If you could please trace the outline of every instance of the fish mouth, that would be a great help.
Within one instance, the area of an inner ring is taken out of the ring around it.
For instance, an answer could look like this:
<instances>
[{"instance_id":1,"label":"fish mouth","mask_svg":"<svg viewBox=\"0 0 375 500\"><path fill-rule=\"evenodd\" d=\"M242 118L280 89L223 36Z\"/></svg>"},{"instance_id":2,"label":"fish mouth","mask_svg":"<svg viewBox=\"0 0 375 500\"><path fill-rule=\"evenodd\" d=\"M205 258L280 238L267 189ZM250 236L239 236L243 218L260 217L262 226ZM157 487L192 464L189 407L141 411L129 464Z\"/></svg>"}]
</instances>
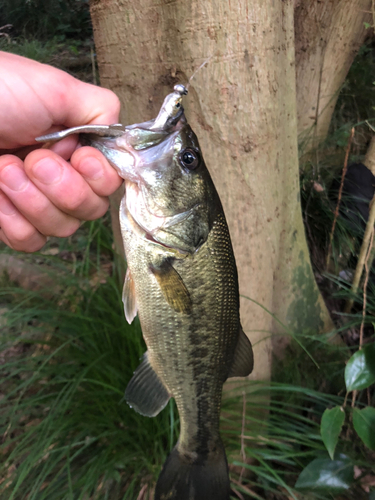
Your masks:
<instances>
[{"instance_id":1,"label":"fish mouth","mask_svg":"<svg viewBox=\"0 0 375 500\"><path fill-rule=\"evenodd\" d=\"M189 254L189 252L175 246L171 246L157 240L154 237L151 233L147 232L145 234L146 239L150 242L160 247L164 248L175 255L176 253L177 252L185 257Z\"/></svg>"},{"instance_id":2,"label":"fish mouth","mask_svg":"<svg viewBox=\"0 0 375 500\"><path fill-rule=\"evenodd\" d=\"M147 232L145 234L146 239L151 242L159 246L161 246L172 251L173 247L166 245L168 244L162 243L156 240L152 234L153 233Z\"/></svg>"}]
</instances>

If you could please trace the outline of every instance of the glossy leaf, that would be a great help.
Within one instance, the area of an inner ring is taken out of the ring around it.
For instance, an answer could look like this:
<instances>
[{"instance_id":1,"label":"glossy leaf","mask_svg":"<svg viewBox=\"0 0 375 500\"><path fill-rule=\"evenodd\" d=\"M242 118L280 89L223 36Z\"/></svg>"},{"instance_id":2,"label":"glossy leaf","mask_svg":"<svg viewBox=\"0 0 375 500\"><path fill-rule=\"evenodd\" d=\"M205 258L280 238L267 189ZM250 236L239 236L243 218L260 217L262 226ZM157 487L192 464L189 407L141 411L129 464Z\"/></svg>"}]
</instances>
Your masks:
<instances>
[{"instance_id":1,"label":"glossy leaf","mask_svg":"<svg viewBox=\"0 0 375 500\"><path fill-rule=\"evenodd\" d=\"M361 410L354 408L353 415L353 422L354 428L361 439L366 446L371 449L375 451L375 408L367 407Z\"/></svg>"},{"instance_id":2,"label":"glossy leaf","mask_svg":"<svg viewBox=\"0 0 375 500\"><path fill-rule=\"evenodd\" d=\"M316 459L309 463L301 473L295 485L295 488L304 491L328 492L337 493L343 491L348 490L354 479L354 468L348 457L344 455L340 455L338 459L334 460L330 460L329 458Z\"/></svg>"},{"instance_id":3,"label":"glossy leaf","mask_svg":"<svg viewBox=\"0 0 375 500\"><path fill-rule=\"evenodd\" d=\"M349 360L345 369L345 380L347 391L360 390L365 389L375 382L375 344L371 344L356 352Z\"/></svg>"},{"instance_id":4,"label":"glossy leaf","mask_svg":"<svg viewBox=\"0 0 375 500\"><path fill-rule=\"evenodd\" d=\"M321 421L320 431L322 439L332 460L334 459L334 453L338 440L345 418L345 414L343 409L339 405L331 409L326 409L323 414Z\"/></svg>"}]
</instances>

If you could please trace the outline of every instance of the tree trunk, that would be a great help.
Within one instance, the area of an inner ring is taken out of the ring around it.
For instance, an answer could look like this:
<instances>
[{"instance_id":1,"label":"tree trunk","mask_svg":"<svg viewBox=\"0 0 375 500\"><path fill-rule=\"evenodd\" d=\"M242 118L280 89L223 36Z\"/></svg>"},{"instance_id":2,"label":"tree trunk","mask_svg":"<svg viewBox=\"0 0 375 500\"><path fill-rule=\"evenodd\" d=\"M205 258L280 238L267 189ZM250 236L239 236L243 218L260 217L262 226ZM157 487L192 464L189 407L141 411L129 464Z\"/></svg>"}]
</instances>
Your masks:
<instances>
[{"instance_id":1,"label":"tree trunk","mask_svg":"<svg viewBox=\"0 0 375 500\"><path fill-rule=\"evenodd\" d=\"M297 104L298 132L304 152L308 152L326 138L337 98L353 60L369 32L366 28L365 23L372 24L372 17L371 12L372 0L299 0L295 10L296 81L297 93Z\"/></svg>"},{"instance_id":2,"label":"tree trunk","mask_svg":"<svg viewBox=\"0 0 375 500\"><path fill-rule=\"evenodd\" d=\"M298 333L308 330L318 331L331 326L329 316L315 283L310 263L301 214L299 191L294 53L293 1L243 0L182 1L178 2L142 0L135 3L128 0L93 0L91 5L96 47L102 85L115 91L122 101L122 120L126 125L155 117L165 95L169 93L176 82L187 83L196 68L212 55L211 61L194 77L184 103L187 117L199 139L205 159L222 201L230 230L239 273L242 325L255 347L255 379L268 379L270 375L272 347L270 336L286 332L274 317L286 325L289 330Z\"/></svg>"},{"instance_id":3,"label":"tree trunk","mask_svg":"<svg viewBox=\"0 0 375 500\"><path fill-rule=\"evenodd\" d=\"M375 176L375 135L373 135L369 144L364 163L367 168L371 170L371 171Z\"/></svg>"}]
</instances>

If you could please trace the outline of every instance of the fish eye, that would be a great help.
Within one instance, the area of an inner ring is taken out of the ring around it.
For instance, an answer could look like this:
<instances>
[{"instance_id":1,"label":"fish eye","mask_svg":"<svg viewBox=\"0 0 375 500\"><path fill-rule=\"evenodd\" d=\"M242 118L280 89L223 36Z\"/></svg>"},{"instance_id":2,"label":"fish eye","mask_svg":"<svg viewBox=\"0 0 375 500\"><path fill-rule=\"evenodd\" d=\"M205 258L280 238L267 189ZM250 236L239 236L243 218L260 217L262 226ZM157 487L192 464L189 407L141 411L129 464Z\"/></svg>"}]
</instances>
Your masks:
<instances>
[{"instance_id":1,"label":"fish eye","mask_svg":"<svg viewBox=\"0 0 375 500\"><path fill-rule=\"evenodd\" d=\"M197 168L200 164L200 160L198 152L192 149L189 148L184 150L179 154L179 160L183 167L184 167L189 170L193 170Z\"/></svg>"},{"instance_id":2,"label":"fish eye","mask_svg":"<svg viewBox=\"0 0 375 500\"><path fill-rule=\"evenodd\" d=\"M176 104L176 108L180 108L181 105L180 102L177 102Z\"/></svg>"}]
</instances>

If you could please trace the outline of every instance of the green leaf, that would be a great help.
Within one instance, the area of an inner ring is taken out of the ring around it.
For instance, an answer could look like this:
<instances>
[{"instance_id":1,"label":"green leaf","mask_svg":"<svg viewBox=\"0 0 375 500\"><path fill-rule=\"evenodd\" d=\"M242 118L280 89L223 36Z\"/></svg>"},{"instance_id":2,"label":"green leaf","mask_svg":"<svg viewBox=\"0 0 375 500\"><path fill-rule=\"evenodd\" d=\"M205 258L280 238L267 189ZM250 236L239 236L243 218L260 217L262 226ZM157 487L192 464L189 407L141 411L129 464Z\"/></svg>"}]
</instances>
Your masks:
<instances>
[{"instance_id":1,"label":"green leaf","mask_svg":"<svg viewBox=\"0 0 375 500\"><path fill-rule=\"evenodd\" d=\"M322 439L332 460L334 459L334 453L338 440L345 418L345 412L339 405L331 409L326 409L323 414L321 421L320 431Z\"/></svg>"},{"instance_id":2,"label":"green leaf","mask_svg":"<svg viewBox=\"0 0 375 500\"><path fill-rule=\"evenodd\" d=\"M353 422L354 428L361 439L366 446L372 450L375 450L375 408L367 407L361 410L354 408L353 415Z\"/></svg>"},{"instance_id":3,"label":"green leaf","mask_svg":"<svg viewBox=\"0 0 375 500\"><path fill-rule=\"evenodd\" d=\"M370 24L366 22L364 22L364 26L366 30L367 29L371 27L371 24Z\"/></svg>"},{"instance_id":4,"label":"green leaf","mask_svg":"<svg viewBox=\"0 0 375 500\"><path fill-rule=\"evenodd\" d=\"M308 464L299 476L295 485L296 489L309 491L337 493L349 489L354 479L354 468L348 457L344 455L340 455L338 460L331 460L328 458L314 460Z\"/></svg>"},{"instance_id":5,"label":"green leaf","mask_svg":"<svg viewBox=\"0 0 375 500\"><path fill-rule=\"evenodd\" d=\"M365 389L375 382L375 344L371 344L356 352L349 360L345 369L345 380L347 391L360 390Z\"/></svg>"}]
</instances>

